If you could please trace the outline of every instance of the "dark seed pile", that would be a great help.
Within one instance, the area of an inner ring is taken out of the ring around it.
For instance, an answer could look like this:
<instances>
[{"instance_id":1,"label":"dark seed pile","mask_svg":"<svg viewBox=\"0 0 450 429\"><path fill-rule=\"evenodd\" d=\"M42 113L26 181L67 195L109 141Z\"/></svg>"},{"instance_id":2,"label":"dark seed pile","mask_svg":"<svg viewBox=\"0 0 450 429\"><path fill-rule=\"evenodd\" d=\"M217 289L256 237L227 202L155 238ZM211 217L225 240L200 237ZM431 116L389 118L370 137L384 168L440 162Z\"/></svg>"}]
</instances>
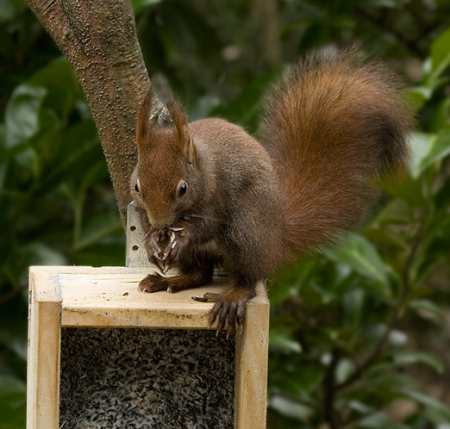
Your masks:
<instances>
[{"instance_id":1,"label":"dark seed pile","mask_svg":"<svg viewBox=\"0 0 450 429\"><path fill-rule=\"evenodd\" d=\"M149 429L153 428L174 429L224 429L233 428L234 340L222 336L216 337L213 331L126 329L62 328L61 356L60 429Z\"/></svg>"}]
</instances>

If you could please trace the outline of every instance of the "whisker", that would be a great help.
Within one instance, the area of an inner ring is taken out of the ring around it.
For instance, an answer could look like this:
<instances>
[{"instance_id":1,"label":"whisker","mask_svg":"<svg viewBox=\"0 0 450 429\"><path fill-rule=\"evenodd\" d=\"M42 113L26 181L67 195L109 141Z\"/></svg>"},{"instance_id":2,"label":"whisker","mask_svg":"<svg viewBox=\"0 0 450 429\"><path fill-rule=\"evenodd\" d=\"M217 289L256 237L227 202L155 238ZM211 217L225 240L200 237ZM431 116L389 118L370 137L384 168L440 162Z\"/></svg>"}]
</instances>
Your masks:
<instances>
[{"instance_id":1,"label":"whisker","mask_svg":"<svg viewBox=\"0 0 450 429\"><path fill-rule=\"evenodd\" d=\"M189 215L189 217L194 218L200 219L203 220L209 220L216 221L219 219L210 216L206 216L202 215L192 214L193 215Z\"/></svg>"}]
</instances>

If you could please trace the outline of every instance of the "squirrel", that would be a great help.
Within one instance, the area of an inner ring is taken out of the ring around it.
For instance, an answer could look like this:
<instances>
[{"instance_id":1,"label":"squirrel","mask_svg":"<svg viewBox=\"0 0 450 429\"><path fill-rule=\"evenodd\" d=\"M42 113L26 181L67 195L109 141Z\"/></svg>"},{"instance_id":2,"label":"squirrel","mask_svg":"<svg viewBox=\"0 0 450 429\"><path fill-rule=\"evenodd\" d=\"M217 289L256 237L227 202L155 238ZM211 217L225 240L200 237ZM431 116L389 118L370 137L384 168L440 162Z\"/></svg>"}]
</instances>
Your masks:
<instances>
[{"instance_id":1,"label":"squirrel","mask_svg":"<svg viewBox=\"0 0 450 429\"><path fill-rule=\"evenodd\" d=\"M255 294L256 284L268 278L277 268L309 251L330 243L341 232L350 229L361 220L376 194L373 184L376 178L394 172L403 166L407 155L405 136L412 124L411 114L403 101L395 77L380 63L360 61L358 52L353 50L339 51L321 50L303 58L268 92L263 108L263 118L258 140L239 126L218 118L206 118L189 123L181 105L172 100L167 106L170 117L162 121L160 114L149 118L153 98L151 88L145 97L138 114L136 138L138 161L131 179L131 193L150 225L146 240L149 258L161 266L166 261L179 268L180 274L171 278L151 273L140 282L139 290L150 293L163 290L174 292L204 285L212 279L214 268L221 264L230 275L231 287L221 294L208 293L192 299L214 303L209 315L209 323L217 329L231 335L243 326L246 304Z\"/></svg>"}]
</instances>

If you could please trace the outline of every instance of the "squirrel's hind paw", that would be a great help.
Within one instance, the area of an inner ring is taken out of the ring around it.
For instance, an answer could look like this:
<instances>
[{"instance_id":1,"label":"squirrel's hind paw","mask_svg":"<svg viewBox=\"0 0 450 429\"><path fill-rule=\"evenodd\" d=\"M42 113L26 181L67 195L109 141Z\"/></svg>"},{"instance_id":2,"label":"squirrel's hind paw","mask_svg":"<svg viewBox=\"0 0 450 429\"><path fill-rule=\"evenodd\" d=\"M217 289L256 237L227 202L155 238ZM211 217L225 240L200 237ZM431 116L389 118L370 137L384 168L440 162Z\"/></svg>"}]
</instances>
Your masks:
<instances>
[{"instance_id":1,"label":"squirrel's hind paw","mask_svg":"<svg viewBox=\"0 0 450 429\"><path fill-rule=\"evenodd\" d=\"M209 320L210 326L216 326L217 334L221 332L226 333L227 337L235 334L242 329L245 321L246 307L248 301L255 296L255 292L254 288L248 288L236 287L226 291L222 294L216 293L207 293L202 296L194 296L193 299L200 302L213 302L214 305L209 314Z\"/></svg>"}]
</instances>

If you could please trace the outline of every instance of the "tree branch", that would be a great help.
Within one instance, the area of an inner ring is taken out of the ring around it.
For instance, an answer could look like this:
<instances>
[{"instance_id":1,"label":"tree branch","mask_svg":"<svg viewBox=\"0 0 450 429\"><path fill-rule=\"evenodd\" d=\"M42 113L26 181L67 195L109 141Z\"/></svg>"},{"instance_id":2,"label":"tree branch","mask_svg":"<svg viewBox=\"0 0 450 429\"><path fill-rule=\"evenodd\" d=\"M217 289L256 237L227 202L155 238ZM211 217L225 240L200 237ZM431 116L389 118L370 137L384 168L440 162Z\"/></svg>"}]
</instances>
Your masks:
<instances>
[{"instance_id":1,"label":"tree branch","mask_svg":"<svg viewBox=\"0 0 450 429\"><path fill-rule=\"evenodd\" d=\"M88 101L91 112L96 124L112 180L120 213L124 221L129 197L129 177L136 162L136 154L134 142L136 109L148 89L150 83L137 38L133 13L129 0L28 0L29 5L74 68Z\"/></svg>"},{"instance_id":2,"label":"tree branch","mask_svg":"<svg viewBox=\"0 0 450 429\"><path fill-rule=\"evenodd\" d=\"M387 344L391 333L394 328L403 315L407 304L411 288L411 269L422 239L424 224L423 220L421 220L414 235L409 252L405 261L401 275L401 288L397 304L390 315L385 331L373 350L355 369L351 375L344 381L336 386L337 391L346 388L360 379L363 375L372 365L376 363L385 350Z\"/></svg>"},{"instance_id":3,"label":"tree branch","mask_svg":"<svg viewBox=\"0 0 450 429\"><path fill-rule=\"evenodd\" d=\"M366 370L370 368L378 359L384 351L389 338L392 331L398 319L398 306L392 314L385 331L373 350L360 365L359 364L346 380L336 386L336 389L339 390L346 388L350 386L362 377Z\"/></svg>"},{"instance_id":4,"label":"tree branch","mask_svg":"<svg viewBox=\"0 0 450 429\"><path fill-rule=\"evenodd\" d=\"M340 426L339 417L337 413L335 408L336 388L336 370L339 363L340 358L338 350L333 350L331 357L331 360L328 366L326 371L325 376L323 383L323 411L325 419L331 429L338 429Z\"/></svg>"},{"instance_id":5,"label":"tree branch","mask_svg":"<svg viewBox=\"0 0 450 429\"><path fill-rule=\"evenodd\" d=\"M261 49L260 54L269 65L275 67L279 66L281 59L280 31L279 24L279 19L278 4L277 0L254 0L252 4L252 13L255 24L259 44Z\"/></svg>"}]
</instances>

